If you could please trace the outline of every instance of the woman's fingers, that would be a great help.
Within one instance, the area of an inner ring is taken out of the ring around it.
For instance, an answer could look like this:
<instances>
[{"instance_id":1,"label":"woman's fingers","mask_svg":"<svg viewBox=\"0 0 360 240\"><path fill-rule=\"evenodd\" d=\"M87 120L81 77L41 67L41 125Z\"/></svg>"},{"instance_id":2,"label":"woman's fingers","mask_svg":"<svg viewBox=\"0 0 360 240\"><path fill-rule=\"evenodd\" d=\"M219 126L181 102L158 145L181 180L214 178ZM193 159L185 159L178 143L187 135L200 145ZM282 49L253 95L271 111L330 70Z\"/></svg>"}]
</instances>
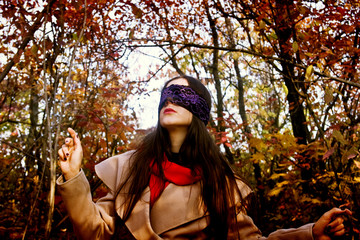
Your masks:
<instances>
[{"instance_id":1,"label":"woman's fingers","mask_svg":"<svg viewBox=\"0 0 360 240\"><path fill-rule=\"evenodd\" d=\"M66 161L70 158L71 155L74 150L74 142L72 138L66 138L65 141L65 143L58 152L59 156L61 160Z\"/></svg>"},{"instance_id":2,"label":"woman's fingers","mask_svg":"<svg viewBox=\"0 0 360 240\"><path fill-rule=\"evenodd\" d=\"M74 146L74 142L72 138L66 138L65 141L65 145L71 148L72 147Z\"/></svg>"},{"instance_id":3,"label":"woman's fingers","mask_svg":"<svg viewBox=\"0 0 360 240\"><path fill-rule=\"evenodd\" d=\"M68 128L68 132L69 132L71 136L73 141L74 141L73 143L75 147L80 144L80 140L78 136L75 131L71 128Z\"/></svg>"},{"instance_id":4,"label":"woman's fingers","mask_svg":"<svg viewBox=\"0 0 360 240\"><path fill-rule=\"evenodd\" d=\"M342 224L340 225L339 225L333 228L327 227L325 231L326 234L332 236L340 236L344 234L346 230L344 225Z\"/></svg>"},{"instance_id":5,"label":"woman's fingers","mask_svg":"<svg viewBox=\"0 0 360 240\"><path fill-rule=\"evenodd\" d=\"M73 147L68 147L65 143L58 152L59 156L61 160L66 161L69 159L71 154L73 150Z\"/></svg>"},{"instance_id":6,"label":"woman's fingers","mask_svg":"<svg viewBox=\"0 0 360 240\"><path fill-rule=\"evenodd\" d=\"M70 147L70 152L69 150L70 155L73 155L73 157L81 162L83 156L83 152L80 139L79 138L77 134L72 128L68 128L68 131L71 136L71 138L67 138L68 142L68 146Z\"/></svg>"},{"instance_id":7,"label":"woman's fingers","mask_svg":"<svg viewBox=\"0 0 360 240\"><path fill-rule=\"evenodd\" d=\"M344 217L347 215L352 215L352 213L350 210L346 209L341 211L343 212L334 216L333 215L333 220L327 225L325 231L328 235L337 236L342 236L346 231L344 223Z\"/></svg>"},{"instance_id":8,"label":"woman's fingers","mask_svg":"<svg viewBox=\"0 0 360 240\"><path fill-rule=\"evenodd\" d=\"M74 139L71 137L66 138L64 143L65 143L58 152L59 156L61 160L66 161L70 158L71 155L74 150L75 146L74 141ZM67 130L71 130L69 133L76 136L76 133L70 128Z\"/></svg>"},{"instance_id":9,"label":"woman's fingers","mask_svg":"<svg viewBox=\"0 0 360 240\"><path fill-rule=\"evenodd\" d=\"M343 223L344 221L345 220L340 217L337 217L337 218L326 226L325 232L328 234L333 234L333 235L337 233L338 234L345 230L345 227Z\"/></svg>"},{"instance_id":10,"label":"woman's fingers","mask_svg":"<svg viewBox=\"0 0 360 240\"><path fill-rule=\"evenodd\" d=\"M60 160L64 160L64 153L62 147L58 150L58 155L60 159Z\"/></svg>"}]
</instances>

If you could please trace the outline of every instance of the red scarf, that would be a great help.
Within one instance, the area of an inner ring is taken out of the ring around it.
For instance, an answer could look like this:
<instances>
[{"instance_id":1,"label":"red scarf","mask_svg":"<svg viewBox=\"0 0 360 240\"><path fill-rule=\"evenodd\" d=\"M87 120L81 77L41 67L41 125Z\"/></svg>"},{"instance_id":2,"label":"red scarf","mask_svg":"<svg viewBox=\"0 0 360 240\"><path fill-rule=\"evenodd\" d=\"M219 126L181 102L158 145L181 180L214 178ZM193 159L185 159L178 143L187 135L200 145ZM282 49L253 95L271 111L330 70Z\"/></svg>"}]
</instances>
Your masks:
<instances>
[{"instance_id":1,"label":"red scarf","mask_svg":"<svg viewBox=\"0 0 360 240\"><path fill-rule=\"evenodd\" d=\"M190 169L169 161L164 153L164 160L162 164L162 168L164 173L165 180L160 177L160 172L158 164L153 164L153 160L151 164L152 167L149 185L150 189L150 203L152 207L154 203L159 197L163 191L168 185L170 183L181 186L193 184L201 179L200 172L197 168L195 173L197 174L193 175L191 169Z\"/></svg>"}]
</instances>

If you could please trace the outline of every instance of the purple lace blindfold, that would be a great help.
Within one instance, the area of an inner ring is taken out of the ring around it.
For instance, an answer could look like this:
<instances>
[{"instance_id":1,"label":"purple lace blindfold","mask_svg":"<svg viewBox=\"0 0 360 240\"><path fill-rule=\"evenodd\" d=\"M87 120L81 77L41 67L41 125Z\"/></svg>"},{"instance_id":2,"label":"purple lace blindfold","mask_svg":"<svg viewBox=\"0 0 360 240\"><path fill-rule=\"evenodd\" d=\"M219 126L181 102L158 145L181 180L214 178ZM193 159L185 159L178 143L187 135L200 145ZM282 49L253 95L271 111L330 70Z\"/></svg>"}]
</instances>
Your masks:
<instances>
[{"instance_id":1,"label":"purple lace blindfold","mask_svg":"<svg viewBox=\"0 0 360 240\"><path fill-rule=\"evenodd\" d=\"M163 90L161 96L159 107L159 112L165 104L167 100L184 108L188 110L192 113L207 125L208 121L209 121L210 109L205 99L200 96L191 88L187 86L173 84Z\"/></svg>"}]
</instances>

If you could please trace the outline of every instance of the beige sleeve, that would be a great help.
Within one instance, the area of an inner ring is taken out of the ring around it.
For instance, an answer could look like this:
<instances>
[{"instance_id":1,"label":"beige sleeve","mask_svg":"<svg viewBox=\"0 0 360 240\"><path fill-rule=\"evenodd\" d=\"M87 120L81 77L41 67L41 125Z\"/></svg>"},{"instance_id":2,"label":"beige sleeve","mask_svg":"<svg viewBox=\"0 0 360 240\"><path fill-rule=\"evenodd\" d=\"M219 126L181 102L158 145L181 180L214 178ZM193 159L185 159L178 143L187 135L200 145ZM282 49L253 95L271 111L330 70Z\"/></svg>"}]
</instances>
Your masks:
<instances>
[{"instance_id":1,"label":"beige sleeve","mask_svg":"<svg viewBox=\"0 0 360 240\"><path fill-rule=\"evenodd\" d=\"M282 229L276 231L272 233L267 237L262 236L261 232L255 224L252 218L242 211L243 209L240 204L240 199L238 199L239 203L237 210L237 220L236 227L231 229L236 229L236 232L233 230L229 233L229 239L233 239L262 240L268 239L266 240L313 240L312 229L314 223L307 224L298 228ZM238 179L237 184L239 189L244 199L245 199L250 195L252 191L245 183Z\"/></svg>"},{"instance_id":2,"label":"beige sleeve","mask_svg":"<svg viewBox=\"0 0 360 240\"><path fill-rule=\"evenodd\" d=\"M264 238L262 239L275 240L285 240L289 239L298 240L313 240L312 230L314 223L310 223L297 228L283 229L275 231L268 236L268 238Z\"/></svg>"},{"instance_id":3,"label":"beige sleeve","mask_svg":"<svg viewBox=\"0 0 360 240\"><path fill-rule=\"evenodd\" d=\"M278 230L272 233L267 237L262 236L260 230L256 226L250 216L240 213L237 216L237 222L238 232L230 234L229 239L244 239L253 240L257 239L258 240L290 240L288 239L295 240L313 240L312 229L313 223L307 224L301 227L297 228L284 229Z\"/></svg>"},{"instance_id":4,"label":"beige sleeve","mask_svg":"<svg viewBox=\"0 0 360 240\"><path fill-rule=\"evenodd\" d=\"M95 203L93 202L91 193L89 183L83 171L81 170L78 175L64 183L62 176L57 179L57 189L61 195L70 218L73 224L76 233L79 239L84 239L88 240L95 239L110 239L115 230L115 222L114 197L111 192L104 197L100 199Z\"/></svg>"}]
</instances>

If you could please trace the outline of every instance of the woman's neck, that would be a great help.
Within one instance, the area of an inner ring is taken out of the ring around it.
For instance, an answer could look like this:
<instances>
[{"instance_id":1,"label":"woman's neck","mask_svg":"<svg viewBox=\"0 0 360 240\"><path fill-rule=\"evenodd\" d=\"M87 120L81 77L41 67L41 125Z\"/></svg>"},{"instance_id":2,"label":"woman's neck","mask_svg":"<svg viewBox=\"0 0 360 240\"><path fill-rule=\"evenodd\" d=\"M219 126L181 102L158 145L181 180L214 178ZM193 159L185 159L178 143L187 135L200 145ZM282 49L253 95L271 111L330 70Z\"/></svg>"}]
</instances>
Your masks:
<instances>
[{"instance_id":1,"label":"woman's neck","mask_svg":"<svg viewBox=\"0 0 360 240\"><path fill-rule=\"evenodd\" d=\"M173 128L175 129L168 130L171 143L171 147L170 151L174 153L179 153L181 147L186 137L187 133L187 127L185 132L184 129L185 128Z\"/></svg>"}]
</instances>

